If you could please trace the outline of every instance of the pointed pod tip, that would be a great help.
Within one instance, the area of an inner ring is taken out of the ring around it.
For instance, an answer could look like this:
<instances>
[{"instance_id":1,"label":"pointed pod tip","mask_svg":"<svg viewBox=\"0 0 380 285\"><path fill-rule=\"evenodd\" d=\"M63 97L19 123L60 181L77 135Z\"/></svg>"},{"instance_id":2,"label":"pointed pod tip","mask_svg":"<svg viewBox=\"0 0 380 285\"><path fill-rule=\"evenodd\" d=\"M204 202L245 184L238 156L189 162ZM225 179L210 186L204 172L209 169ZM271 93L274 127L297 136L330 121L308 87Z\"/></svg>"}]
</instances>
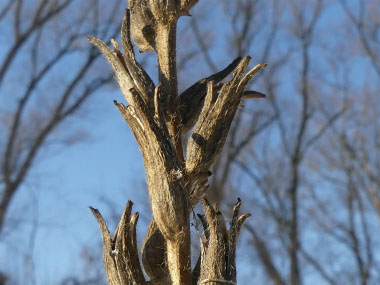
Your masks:
<instances>
[{"instance_id":1,"label":"pointed pod tip","mask_svg":"<svg viewBox=\"0 0 380 285\"><path fill-rule=\"evenodd\" d=\"M116 51L119 51L119 44L114 40L116 39L111 38L110 42L111 40L111 43Z\"/></svg>"},{"instance_id":2,"label":"pointed pod tip","mask_svg":"<svg viewBox=\"0 0 380 285\"><path fill-rule=\"evenodd\" d=\"M242 225L250 216L251 218L251 214L249 213L245 214L244 214L239 217L237 223L238 221L238 224Z\"/></svg>"},{"instance_id":3,"label":"pointed pod tip","mask_svg":"<svg viewBox=\"0 0 380 285\"><path fill-rule=\"evenodd\" d=\"M242 99L256 99L265 98L267 97L266 94L261 93L261 92L251 90L247 90L245 91L244 91L242 95Z\"/></svg>"},{"instance_id":4,"label":"pointed pod tip","mask_svg":"<svg viewBox=\"0 0 380 285\"><path fill-rule=\"evenodd\" d=\"M90 210L94 215L99 214L99 210L95 208L91 207L93 206L88 206L88 207Z\"/></svg>"}]
</instances>

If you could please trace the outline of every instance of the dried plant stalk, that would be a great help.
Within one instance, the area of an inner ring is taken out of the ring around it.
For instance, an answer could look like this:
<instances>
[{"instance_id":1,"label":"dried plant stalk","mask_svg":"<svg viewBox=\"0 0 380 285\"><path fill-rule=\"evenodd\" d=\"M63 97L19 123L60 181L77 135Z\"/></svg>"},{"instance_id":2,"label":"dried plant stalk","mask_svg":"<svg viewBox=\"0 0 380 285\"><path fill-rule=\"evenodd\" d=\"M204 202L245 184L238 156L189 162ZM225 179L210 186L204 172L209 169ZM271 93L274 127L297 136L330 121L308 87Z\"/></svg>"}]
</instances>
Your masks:
<instances>
[{"instance_id":1,"label":"dried plant stalk","mask_svg":"<svg viewBox=\"0 0 380 285\"><path fill-rule=\"evenodd\" d=\"M214 161L219 157L226 139L229 128L242 98L248 94L254 98L260 98L263 94L252 91L243 93L245 88L253 76L266 65L257 65L245 74L250 58L237 58L223 70L194 84L183 93L178 95L176 60L176 28L178 18L187 14L198 1L150 0L130 0L123 22L121 36L123 55L116 42L112 41L114 48L110 49L102 41L93 38L89 39L104 55L114 69L121 90L129 105L114 102L121 114L128 124L136 138L143 156L154 220L150 224L143 244L142 255L142 262L151 284L202 284L220 282L216 280L236 282L235 253L237 238L242 224L248 215L238 217L240 202L235 206L234 219L228 232L224 220L220 220L221 215L206 200L202 200L206 216L204 220L205 231L209 233L204 244L198 274L191 274L190 253L190 212L202 197L207 186L207 180L211 173L209 169ZM92 210L100 225L104 244L104 260L109 284L145 284L136 247L135 227L137 219L130 216L131 204L123 215L115 235L111 238L104 221L99 212ZM130 35L142 52L154 51L157 55L159 73L159 84L156 88L148 74L136 60ZM185 160L181 137L195 126L187 145L187 155ZM216 84L233 71L232 79L223 84Z\"/></svg>"}]
</instances>

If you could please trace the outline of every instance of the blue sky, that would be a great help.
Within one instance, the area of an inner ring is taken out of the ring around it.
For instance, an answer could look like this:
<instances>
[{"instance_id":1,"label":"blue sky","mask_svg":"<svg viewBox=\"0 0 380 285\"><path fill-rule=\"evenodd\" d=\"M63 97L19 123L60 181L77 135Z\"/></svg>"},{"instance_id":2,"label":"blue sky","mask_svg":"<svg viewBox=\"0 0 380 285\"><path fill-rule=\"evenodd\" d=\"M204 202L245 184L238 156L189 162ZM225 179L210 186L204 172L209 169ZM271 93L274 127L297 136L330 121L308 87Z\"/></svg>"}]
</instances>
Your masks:
<instances>
[{"instance_id":1,"label":"blue sky","mask_svg":"<svg viewBox=\"0 0 380 285\"><path fill-rule=\"evenodd\" d=\"M50 145L48 151L39 157L35 167L15 197L10 209L9 220L22 218L18 232L12 232L0 242L0 268L20 276L21 284L33 284L22 271L25 261L24 257L30 249L30 244L35 244L32 253L37 284L57 284L71 272L74 276L83 274L80 257L82 247L97 248L100 243L100 233L97 225L88 208L90 205L98 209L110 220L112 211L120 213L127 199L131 199L135 202L134 211L145 211L147 204L147 195L144 186L145 177L141 155L133 136L112 102L113 99L124 102L116 86L112 88L105 88L99 91L78 117L66 123L65 127L75 123L75 128L88 130L88 137L72 147L63 149L61 145ZM232 32L224 22L226 16L218 9L215 14L202 21L212 30L213 23L219 23L219 30L210 36L214 41L212 58L218 66L225 66L235 56L228 48L225 34ZM197 58L196 64L192 61L186 65L189 69L180 74L180 89L208 73L202 58ZM338 5L330 5L320 20L321 31L328 32L329 27L338 27L342 12ZM353 62L351 77L356 79L358 85L363 84L366 75L362 73L361 65L364 61L360 58ZM290 42L282 42L292 35L281 33L277 39L275 51L281 52L297 44ZM288 72L281 80L283 90L290 93L294 91L294 80ZM248 253L239 250L240 264L251 264ZM139 223L139 227L143 232L149 220L149 214L143 214ZM251 50L253 62L257 63L259 51L253 46ZM4 52L6 43L0 36L0 59ZM341 41L339 30L335 28L333 36L337 42ZM331 38L321 39L320 46L325 47L323 41L327 44L333 44ZM111 208L104 202L103 197L114 200ZM0 105L9 104L5 96L0 96ZM250 275L250 268L241 271L243 278ZM72 61L65 66L65 71L70 70L76 62ZM201 4L192 14L203 13ZM155 67L154 58L149 60L150 70ZM186 45L179 47L179 54L186 52ZM323 52L321 47L314 51L314 57ZM317 67L323 70L326 64L322 62ZM100 67L107 68L104 60ZM141 242L142 233L138 237ZM298 58L294 57L296 63Z\"/></svg>"}]
</instances>

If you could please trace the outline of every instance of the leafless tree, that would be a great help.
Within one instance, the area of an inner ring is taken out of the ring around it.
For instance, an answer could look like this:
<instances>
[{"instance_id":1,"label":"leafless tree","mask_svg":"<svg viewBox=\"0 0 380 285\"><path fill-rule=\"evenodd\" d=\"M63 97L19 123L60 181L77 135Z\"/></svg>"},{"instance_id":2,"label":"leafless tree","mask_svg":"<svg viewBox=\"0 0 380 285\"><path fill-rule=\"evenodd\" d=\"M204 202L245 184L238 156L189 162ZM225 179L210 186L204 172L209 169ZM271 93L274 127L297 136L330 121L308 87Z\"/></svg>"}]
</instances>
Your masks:
<instances>
[{"instance_id":1,"label":"leafless tree","mask_svg":"<svg viewBox=\"0 0 380 285\"><path fill-rule=\"evenodd\" d=\"M305 279L318 278L329 284L372 284L378 277L378 265L376 261L378 223L375 219L378 202L378 180L375 175L378 171L378 113L376 101L377 87L356 85L338 80L338 74L319 74L317 59L321 62L321 54L315 48L325 49L326 37L318 30L319 20L325 9L329 9L332 1L309 1L307 5L302 1L292 1L288 4L283 4L280 9L284 15L292 15L290 21L277 13L274 18L279 22L280 34L286 31L290 47L287 51L281 50L278 58L269 57L270 64L264 75L266 82L266 92L269 97L275 122L245 148L240 150L240 154L225 159L230 165L237 164L246 175L249 180L239 178L239 182L228 179L219 184L219 188L234 186L246 200L250 197L255 213L255 221L247 225L256 254L255 268L258 276L262 272L273 284L303 284ZM339 1L347 16L349 25L341 18L341 24L352 33L343 36L350 40L336 43L336 49L327 51L323 56L332 64L328 67L334 73L338 64L343 78L350 72L350 68L344 69L351 60L352 52L368 58L373 70L365 66L365 72L375 81L378 45L378 4L373 1ZM285 94L290 90L279 87L281 83L279 72L285 70L291 76L294 83L290 97ZM254 6L253 2L259 5L260 1L240 1L244 4ZM226 154L238 145L226 145ZM241 15L248 12L247 6L242 5ZM348 257L354 262L347 264Z\"/></svg>"},{"instance_id":2,"label":"leafless tree","mask_svg":"<svg viewBox=\"0 0 380 285\"><path fill-rule=\"evenodd\" d=\"M315 26L320 16L323 6L322 1L317 1L311 11L311 17L306 18L303 12L304 7L295 2L290 7L295 23L293 30L294 36L299 43L301 61L299 82L295 94L300 95L297 99L297 108L292 110L293 123L288 122L289 114L280 105L281 100L273 88L271 79L268 75L268 87L271 104L276 117L276 122L279 133L279 141L275 144L281 151L268 157L258 154L253 154L258 174L248 168L249 162L239 161L240 165L252 179L261 194L259 206L268 220L272 221L273 226L265 232L249 225L249 230L252 235L253 244L256 248L257 254L269 278L276 284L302 284L300 260L300 253L302 246L300 235L301 231L300 226L301 216L300 211L301 203L299 199L303 181L301 166L308 150L327 128L338 116L337 114L328 119L319 130L313 132L310 126L314 115L313 100L313 91L310 76L310 47L312 43ZM286 262L289 270L280 270L276 264L279 257L270 249L271 245L267 243L266 235L270 234L271 230L276 236L281 247L282 257ZM262 150L265 154L269 150ZM278 160L275 164L273 159ZM283 173L279 172L282 168Z\"/></svg>"},{"instance_id":3,"label":"leafless tree","mask_svg":"<svg viewBox=\"0 0 380 285\"><path fill-rule=\"evenodd\" d=\"M356 32L357 37L354 38L360 43L361 48L369 59L376 73L380 78L380 59L378 51L380 47L380 34L379 36L380 22L378 17L379 15L379 3L373 0L367 1L360 0L352 2L353 8L347 0L338 0L345 11L352 25L353 30Z\"/></svg>"},{"instance_id":4,"label":"leafless tree","mask_svg":"<svg viewBox=\"0 0 380 285\"><path fill-rule=\"evenodd\" d=\"M379 181L375 174L379 172L379 149L378 140L380 111L376 103L379 90L379 85L355 84L345 77L342 84L336 84L337 92L343 93L350 101L349 108L340 123L334 126L328 134L322 144L318 147L316 163L320 165L317 170L320 178L331 191L329 200L314 189L312 195L315 205L312 212L316 226L321 235L328 237L336 247L341 246L352 260L352 264L345 265L343 270L337 274L339 280L345 280L353 284L375 284L379 277L379 265L377 261L379 222ZM347 36L352 44L349 55L336 56L338 60L348 62L364 56L370 64L362 66L369 81L379 79L378 67L380 62L375 50L378 45L379 36L377 30L379 25L378 18L374 15L379 15L378 4L372 1L355 1L351 3L344 1L339 1L346 14ZM336 255L334 248L330 248L327 254ZM347 66L343 72L347 73L351 72L351 67ZM358 9L353 9L352 4L357 5ZM337 259L337 263L344 261Z\"/></svg>"},{"instance_id":5,"label":"leafless tree","mask_svg":"<svg viewBox=\"0 0 380 285\"><path fill-rule=\"evenodd\" d=\"M81 39L88 33L101 36L114 36L118 28L114 26L113 17L120 9L121 1L113 1L112 5L104 9L104 2L95 0L81 3L72 0L36 1L18 1L4 1L0 6L0 20L5 50L0 62L0 95L2 103L0 115L1 132L0 145L0 231L4 232L6 217L11 201L35 165L39 156L47 151L49 143L52 139L59 140L68 145L80 140L82 136L81 132L65 124L88 100L97 90L112 80L112 74L108 72L97 73L92 71L94 66L99 65L97 60L99 56L95 48L86 46ZM82 58L71 71L63 71L66 65L79 56Z\"/></svg>"},{"instance_id":6,"label":"leafless tree","mask_svg":"<svg viewBox=\"0 0 380 285\"><path fill-rule=\"evenodd\" d=\"M196 50L182 50L177 60L177 73L187 68L196 56L201 57L213 75L194 85L176 97L175 69L165 67L165 62L173 63L167 55L159 57L159 87L152 85L149 77L135 61L128 34L124 34L121 49L116 46L110 51L97 40L93 40L109 57L116 56L123 66L113 60L118 73L128 70L123 76L129 83L121 88L130 106L116 104L135 132L144 153L154 153L155 146L169 163L154 174L151 167L148 181L151 200L156 201L159 184L161 193L169 193L175 202L191 209L205 191L208 199L219 202L221 209L231 206L232 200L238 194L254 213L254 219L250 219L244 235L244 249L252 248L251 262L253 275L263 281L258 284L301 284L313 281L331 284L375 284L379 278L378 248L380 232L379 130L378 87L379 71L379 6L377 0L287 1L237 0L233 1L207 1L199 3L207 12L210 4L224 13L224 31L215 30L215 25L195 15L186 18L189 24L187 32L192 31L200 55L196 55ZM255 61L270 63L268 67L254 78L255 88L267 94L268 100L252 100L239 103L224 144L224 151L211 167L212 175L208 178L210 165L194 177L188 171L188 162L195 152L180 152L181 147L191 149L186 143L201 143L200 129L191 130L203 111L194 107L207 101L207 82L214 81L215 96L226 94L219 82L243 62L239 57L219 73L220 54L230 57L252 54ZM101 217L94 211L102 228L108 278L114 280L114 264L122 277L132 268L138 268L130 279L141 277L142 268L137 266L138 260L127 256L138 256L134 231L138 216L130 214L132 205L128 203L120 224L111 239ZM167 246L168 233L162 235L163 220L151 222L142 249L142 264L151 281L161 284L171 282L176 266L168 267ZM112 37L115 32L106 28L101 23L117 22L117 15L110 13L109 21L100 20L104 14L91 9L88 17L74 27L83 27L70 47L75 54L97 53L78 41L86 33L104 39ZM29 78L27 72L14 74L11 70L18 66L17 57L21 58L32 45L50 42L44 34L53 29L50 20L34 31L21 43L1 80L2 95L7 93L12 80ZM30 109L25 108L13 152L14 165L22 165L29 134L38 102L48 97L40 92L47 82L42 79L36 83L35 100L28 99ZM143 15L136 12L132 17L132 37L142 50L158 52L156 38L159 22L153 17L144 18L145 25L135 27L133 20ZM206 278L199 259L192 271L192 283L207 280L218 284L213 278L231 281L227 266L223 265L225 275L217 275L214 271ZM0 21L9 21L23 5L15 1L6 1L0 7ZM209 264L214 248L208 246L213 238L206 229L201 245L204 254L202 266ZM341 10L346 17L334 19L339 22L340 30L331 30L326 15L331 7ZM209 220L201 216L199 222L207 229L220 210L203 201ZM175 171L186 169L183 179L166 180L170 186L156 183L158 175L165 178L170 168L175 175L182 173ZM6 106L5 112L0 112L2 123L10 131L13 109ZM216 35L225 35L228 45L214 47L211 39ZM84 88L93 84L92 79L99 74L92 71L79 84ZM181 203L177 201L177 180L190 195L181 196ZM188 224L188 212L184 211L171 221ZM56 20L54 28L64 40L67 34L63 25L58 25ZM129 251L123 251L123 234L131 238L132 244L128 244ZM58 19L74 4L70 3L51 19ZM189 267L180 271L180 278L189 278ZM93 20L102 28L92 30L87 24ZM145 143L153 132L156 138L148 148ZM131 260L135 262L122 272L123 262ZM159 164L148 154L144 156L146 166L152 161ZM58 48L48 48L54 52L60 51L63 44L57 40ZM361 70L355 70L354 60L360 60ZM172 204L161 203L162 208L170 210ZM61 130L57 127L45 141ZM30 60L30 66L36 65L44 63ZM142 73L143 85L135 76ZM126 17L122 31L128 31ZM25 94L18 87L12 93ZM156 210L155 219L164 215ZM149 3L153 1L130 1L134 3ZM182 136L174 136L182 128ZM80 278L65 281L79 282ZM31 68L36 75L39 68ZM146 139L141 139L142 133L147 134ZM190 248L180 248L188 253ZM126 234L123 223L128 225ZM41 116L50 118L45 112ZM166 189L176 189L172 193Z\"/></svg>"}]
</instances>

